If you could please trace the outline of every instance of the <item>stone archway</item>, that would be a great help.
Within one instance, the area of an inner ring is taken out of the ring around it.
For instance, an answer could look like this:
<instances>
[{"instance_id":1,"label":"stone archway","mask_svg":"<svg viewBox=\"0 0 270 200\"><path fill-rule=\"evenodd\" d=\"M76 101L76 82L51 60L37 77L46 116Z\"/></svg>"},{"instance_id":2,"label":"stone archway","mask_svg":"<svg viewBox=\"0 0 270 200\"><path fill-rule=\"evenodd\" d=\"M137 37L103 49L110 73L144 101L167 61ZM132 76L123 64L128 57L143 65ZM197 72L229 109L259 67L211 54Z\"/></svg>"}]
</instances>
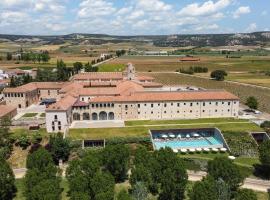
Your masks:
<instances>
[{"instance_id":1,"label":"stone archway","mask_svg":"<svg viewBox=\"0 0 270 200\"><path fill-rule=\"evenodd\" d=\"M108 118L107 113L104 111L103 111L99 113L99 120L107 120Z\"/></svg>"},{"instance_id":2,"label":"stone archway","mask_svg":"<svg viewBox=\"0 0 270 200\"><path fill-rule=\"evenodd\" d=\"M97 113L92 113L92 120L98 120L98 116Z\"/></svg>"},{"instance_id":3,"label":"stone archway","mask_svg":"<svg viewBox=\"0 0 270 200\"><path fill-rule=\"evenodd\" d=\"M109 112L108 116L108 120L114 120L114 113L113 112Z\"/></svg>"},{"instance_id":4,"label":"stone archway","mask_svg":"<svg viewBox=\"0 0 270 200\"><path fill-rule=\"evenodd\" d=\"M76 121L80 120L80 114L78 113L73 113L73 120L77 120Z\"/></svg>"},{"instance_id":5,"label":"stone archway","mask_svg":"<svg viewBox=\"0 0 270 200\"><path fill-rule=\"evenodd\" d=\"M90 116L89 113L83 113L83 120L90 120Z\"/></svg>"}]
</instances>

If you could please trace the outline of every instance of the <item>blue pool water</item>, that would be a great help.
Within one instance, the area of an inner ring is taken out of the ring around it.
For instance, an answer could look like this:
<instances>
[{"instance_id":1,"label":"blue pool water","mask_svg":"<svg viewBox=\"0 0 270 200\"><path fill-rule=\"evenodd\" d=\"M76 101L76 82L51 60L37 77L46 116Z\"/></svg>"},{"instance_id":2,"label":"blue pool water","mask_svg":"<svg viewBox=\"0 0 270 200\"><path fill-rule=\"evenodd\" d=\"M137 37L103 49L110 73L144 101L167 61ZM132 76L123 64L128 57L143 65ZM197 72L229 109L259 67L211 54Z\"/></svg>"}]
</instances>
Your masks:
<instances>
[{"instance_id":1,"label":"blue pool water","mask_svg":"<svg viewBox=\"0 0 270 200\"><path fill-rule=\"evenodd\" d=\"M155 148L155 149L166 148L164 147L169 147L173 149L188 148L210 148L214 146L217 147L223 147L223 143L215 138L213 137L206 137L208 138L197 139L179 140L158 141L153 141Z\"/></svg>"}]
</instances>

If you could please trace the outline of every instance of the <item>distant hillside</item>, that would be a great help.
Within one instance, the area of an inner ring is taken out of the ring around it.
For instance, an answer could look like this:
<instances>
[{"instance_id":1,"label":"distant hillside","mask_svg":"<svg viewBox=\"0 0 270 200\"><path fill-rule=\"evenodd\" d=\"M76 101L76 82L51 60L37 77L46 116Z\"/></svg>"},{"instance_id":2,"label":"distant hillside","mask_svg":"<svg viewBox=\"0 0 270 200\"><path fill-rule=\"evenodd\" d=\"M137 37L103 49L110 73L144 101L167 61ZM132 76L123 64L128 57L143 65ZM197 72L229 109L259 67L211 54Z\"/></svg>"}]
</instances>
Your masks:
<instances>
[{"instance_id":1,"label":"distant hillside","mask_svg":"<svg viewBox=\"0 0 270 200\"><path fill-rule=\"evenodd\" d=\"M83 34L77 33L65 35L48 36L44 36L14 35L0 35L0 41L7 41L7 40L20 43L27 42L35 43L52 44L62 44L68 41L69 42L75 44L102 44L110 42L115 43L136 41L151 42L156 46L165 47L172 47L195 46L220 46L243 45L265 45L270 44L270 32L256 32L254 33L248 33L226 34L203 34L181 35L149 35L127 36L118 36L102 34Z\"/></svg>"}]
</instances>

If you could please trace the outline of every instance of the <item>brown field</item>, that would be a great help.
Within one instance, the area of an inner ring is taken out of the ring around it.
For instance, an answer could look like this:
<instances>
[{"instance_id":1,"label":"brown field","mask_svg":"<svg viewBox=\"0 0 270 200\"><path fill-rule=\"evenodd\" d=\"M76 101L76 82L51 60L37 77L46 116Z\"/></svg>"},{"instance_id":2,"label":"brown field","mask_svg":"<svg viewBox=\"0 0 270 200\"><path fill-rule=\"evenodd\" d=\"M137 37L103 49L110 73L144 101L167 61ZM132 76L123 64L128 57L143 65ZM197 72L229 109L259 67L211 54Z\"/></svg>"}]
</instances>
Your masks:
<instances>
[{"instance_id":1,"label":"brown field","mask_svg":"<svg viewBox=\"0 0 270 200\"><path fill-rule=\"evenodd\" d=\"M269 89L265 89L249 86L240 85L235 83L221 82L207 79L198 77L194 77L181 74L171 73L143 73L154 77L155 77L156 81L162 83L166 85L191 85L199 87L201 87L209 89L224 89L236 95L240 98L242 103L244 103L248 97L252 95L259 99L259 109L268 112L270 112L270 106L269 102L270 96L270 91Z\"/></svg>"}]
</instances>

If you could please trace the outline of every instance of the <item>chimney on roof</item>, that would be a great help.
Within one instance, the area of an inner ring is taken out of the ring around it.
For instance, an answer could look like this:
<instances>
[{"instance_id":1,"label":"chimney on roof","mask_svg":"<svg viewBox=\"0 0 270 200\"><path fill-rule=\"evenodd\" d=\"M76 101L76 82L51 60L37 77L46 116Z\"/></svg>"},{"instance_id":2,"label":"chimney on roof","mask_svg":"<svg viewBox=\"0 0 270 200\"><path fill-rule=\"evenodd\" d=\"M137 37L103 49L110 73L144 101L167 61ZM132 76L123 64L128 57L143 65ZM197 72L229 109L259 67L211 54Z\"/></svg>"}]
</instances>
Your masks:
<instances>
[{"instance_id":1,"label":"chimney on roof","mask_svg":"<svg viewBox=\"0 0 270 200\"><path fill-rule=\"evenodd\" d=\"M130 80L134 80L135 78L135 68L132 63L128 63L127 66L127 79Z\"/></svg>"}]
</instances>

